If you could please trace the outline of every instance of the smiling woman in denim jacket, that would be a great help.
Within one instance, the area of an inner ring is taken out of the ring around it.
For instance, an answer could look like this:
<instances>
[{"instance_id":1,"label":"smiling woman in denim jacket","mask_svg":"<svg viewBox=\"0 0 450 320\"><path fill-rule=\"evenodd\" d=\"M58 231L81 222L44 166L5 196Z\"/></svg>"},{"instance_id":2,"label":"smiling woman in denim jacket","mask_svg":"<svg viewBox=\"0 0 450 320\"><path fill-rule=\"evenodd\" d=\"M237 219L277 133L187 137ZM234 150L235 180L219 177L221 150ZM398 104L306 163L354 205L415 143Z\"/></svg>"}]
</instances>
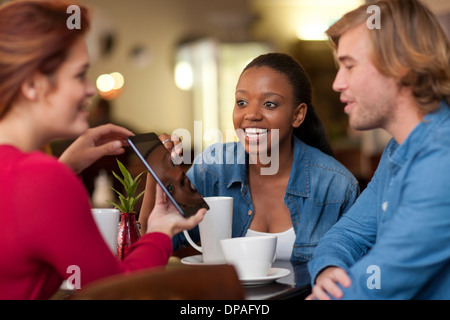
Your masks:
<instances>
[{"instance_id":1,"label":"smiling woman in denim jacket","mask_svg":"<svg viewBox=\"0 0 450 320\"><path fill-rule=\"evenodd\" d=\"M322 124L315 113L311 101L311 83L303 67L294 59L286 54L270 53L258 57L249 63L242 73L237 84L233 121L240 142L210 145L195 160L187 175L203 196L233 196L233 218L232 237L240 237L270 233L278 236L277 258L302 262L309 261L320 238L352 205L359 194L359 188L356 180L346 168L333 158ZM175 249L187 244L184 235L180 234L173 239ZM189 232L194 242L199 240L198 227ZM142 207L149 203L147 194ZM140 222L145 223L146 217L142 216ZM273 162L267 164L267 158Z\"/></svg>"}]
</instances>

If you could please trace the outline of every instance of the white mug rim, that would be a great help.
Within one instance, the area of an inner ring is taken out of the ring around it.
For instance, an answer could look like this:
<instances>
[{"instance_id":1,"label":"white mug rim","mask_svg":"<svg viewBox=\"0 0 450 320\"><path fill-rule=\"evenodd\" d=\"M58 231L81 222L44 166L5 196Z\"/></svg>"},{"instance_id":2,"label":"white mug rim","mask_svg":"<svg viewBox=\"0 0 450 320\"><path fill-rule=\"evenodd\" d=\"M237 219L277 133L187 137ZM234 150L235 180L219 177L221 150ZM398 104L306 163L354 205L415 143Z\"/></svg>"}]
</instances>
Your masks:
<instances>
[{"instance_id":1,"label":"white mug rim","mask_svg":"<svg viewBox=\"0 0 450 320\"><path fill-rule=\"evenodd\" d=\"M94 212L98 213L109 212L113 211L114 212L119 212L120 214L120 211L118 209L114 208L91 208L91 211Z\"/></svg>"},{"instance_id":2,"label":"white mug rim","mask_svg":"<svg viewBox=\"0 0 450 320\"><path fill-rule=\"evenodd\" d=\"M227 200L233 199L233 197L225 196L213 196L209 197L202 197L206 200L210 201Z\"/></svg>"},{"instance_id":3,"label":"white mug rim","mask_svg":"<svg viewBox=\"0 0 450 320\"><path fill-rule=\"evenodd\" d=\"M262 239L264 240L269 239L273 239L278 237L274 235L260 235L262 236L257 236L241 237L237 237L225 239L219 240L222 242L249 242Z\"/></svg>"}]
</instances>

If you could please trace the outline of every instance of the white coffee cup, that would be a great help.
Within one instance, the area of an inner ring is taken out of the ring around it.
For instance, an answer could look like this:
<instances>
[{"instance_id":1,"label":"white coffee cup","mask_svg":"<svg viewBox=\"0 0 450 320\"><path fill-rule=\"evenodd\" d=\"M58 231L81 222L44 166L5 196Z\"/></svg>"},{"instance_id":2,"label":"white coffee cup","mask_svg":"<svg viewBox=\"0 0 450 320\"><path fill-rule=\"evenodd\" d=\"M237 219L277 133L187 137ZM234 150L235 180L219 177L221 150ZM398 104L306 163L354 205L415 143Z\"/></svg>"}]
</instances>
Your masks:
<instances>
[{"instance_id":1,"label":"white coffee cup","mask_svg":"<svg viewBox=\"0 0 450 320\"><path fill-rule=\"evenodd\" d=\"M91 211L96 222L98 228L108 246L114 254L116 254L117 246L118 225L120 218L120 212L118 209L108 208L92 208Z\"/></svg>"},{"instance_id":2,"label":"white coffee cup","mask_svg":"<svg viewBox=\"0 0 450 320\"><path fill-rule=\"evenodd\" d=\"M202 253L203 259L203 263L210 264L215 264L226 263L219 240L231 238L232 226L233 204L233 197L205 197L204 199L210 208L206 213L203 219L199 224L201 247L192 241L187 231L183 231L187 240L194 248Z\"/></svg>"},{"instance_id":3,"label":"white coffee cup","mask_svg":"<svg viewBox=\"0 0 450 320\"><path fill-rule=\"evenodd\" d=\"M262 235L264 236L241 237L221 240L222 249L227 262L235 267L238 274L241 280L252 279L266 276L270 271L272 264L275 259L277 241L277 237L273 235Z\"/></svg>"}]
</instances>

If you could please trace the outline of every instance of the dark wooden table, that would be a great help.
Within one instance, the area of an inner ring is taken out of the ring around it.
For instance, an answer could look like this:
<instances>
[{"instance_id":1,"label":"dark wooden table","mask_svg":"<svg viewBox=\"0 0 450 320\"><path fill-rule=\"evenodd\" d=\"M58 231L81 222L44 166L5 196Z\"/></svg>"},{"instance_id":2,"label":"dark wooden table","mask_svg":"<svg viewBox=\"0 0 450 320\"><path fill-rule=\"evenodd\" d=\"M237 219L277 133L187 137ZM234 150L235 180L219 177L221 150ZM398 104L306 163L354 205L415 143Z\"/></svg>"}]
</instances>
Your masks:
<instances>
[{"instance_id":1,"label":"dark wooden table","mask_svg":"<svg viewBox=\"0 0 450 320\"><path fill-rule=\"evenodd\" d=\"M305 263L299 264L278 260L274 262L272 267L277 268L288 269L291 273L288 275L266 283L254 285L247 285L243 284L244 294L244 298L247 300L286 300L295 299L302 300L311 292L310 277ZM71 297L74 292L70 290L64 289L63 287L51 298L55 300L67 299Z\"/></svg>"}]
</instances>

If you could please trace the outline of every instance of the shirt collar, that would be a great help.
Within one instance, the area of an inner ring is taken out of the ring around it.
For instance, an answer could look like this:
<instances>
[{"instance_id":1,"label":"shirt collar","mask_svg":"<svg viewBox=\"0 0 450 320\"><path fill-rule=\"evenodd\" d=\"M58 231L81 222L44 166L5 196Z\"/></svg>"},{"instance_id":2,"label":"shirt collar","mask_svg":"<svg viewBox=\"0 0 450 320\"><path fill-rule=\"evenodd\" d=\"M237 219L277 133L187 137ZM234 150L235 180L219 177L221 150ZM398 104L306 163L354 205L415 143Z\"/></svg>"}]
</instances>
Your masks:
<instances>
[{"instance_id":1,"label":"shirt collar","mask_svg":"<svg viewBox=\"0 0 450 320\"><path fill-rule=\"evenodd\" d=\"M417 149L421 147L423 143L432 131L444 121L450 117L450 109L449 105L442 101L437 109L427 114L419 124L412 131L404 142L400 146L393 138L388 147L389 160L396 165L401 166L409 160L413 155L417 153Z\"/></svg>"}]
</instances>

